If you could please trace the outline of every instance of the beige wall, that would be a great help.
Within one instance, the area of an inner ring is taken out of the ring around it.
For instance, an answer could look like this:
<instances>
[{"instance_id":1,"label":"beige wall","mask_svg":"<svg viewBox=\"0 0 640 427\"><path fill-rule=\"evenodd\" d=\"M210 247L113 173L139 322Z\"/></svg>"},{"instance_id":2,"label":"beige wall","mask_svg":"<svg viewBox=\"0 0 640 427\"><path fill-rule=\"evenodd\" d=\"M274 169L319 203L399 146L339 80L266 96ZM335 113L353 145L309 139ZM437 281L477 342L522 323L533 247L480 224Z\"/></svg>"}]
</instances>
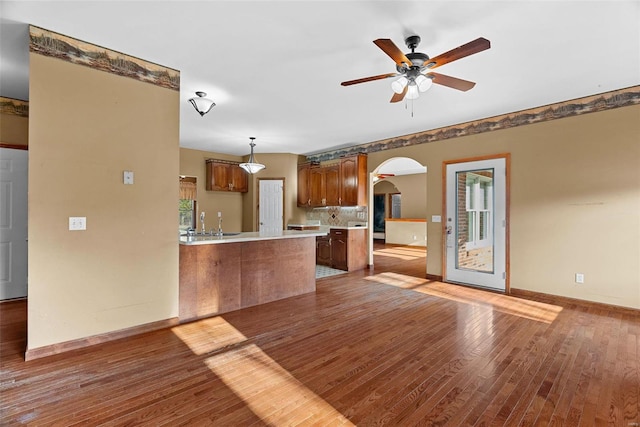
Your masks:
<instances>
[{"instance_id":1,"label":"beige wall","mask_svg":"<svg viewBox=\"0 0 640 427\"><path fill-rule=\"evenodd\" d=\"M368 168L372 171L385 160L397 156L411 157L428 167L426 218L442 214L442 161L498 153L511 153L510 284L512 288L522 289L636 308L640 308L640 184L640 106L637 105L524 126L369 154ZM427 274L442 275L442 223L428 223L428 245ZM580 285L573 282L576 271L585 274L585 283Z\"/></svg>"},{"instance_id":2,"label":"beige wall","mask_svg":"<svg viewBox=\"0 0 640 427\"><path fill-rule=\"evenodd\" d=\"M425 174L414 174L410 175L403 175L385 178L395 186L401 194L401 218L416 218L425 219L427 202L426 185L427 179Z\"/></svg>"},{"instance_id":3,"label":"beige wall","mask_svg":"<svg viewBox=\"0 0 640 427\"><path fill-rule=\"evenodd\" d=\"M176 228L179 162L179 92L32 53L30 59L29 175L29 261L28 348L31 349L176 317L178 313L178 246L176 242ZM87 231L68 231L69 216L86 216ZM134 185L123 185L124 170L134 171Z\"/></svg>"},{"instance_id":4,"label":"beige wall","mask_svg":"<svg viewBox=\"0 0 640 427\"><path fill-rule=\"evenodd\" d=\"M285 185L284 192L284 227L286 228L287 223L297 223L304 222L305 218L305 210L297 207L297 166L300 156L293 154L273 154L255 153L256 160L265 165L265 169L256 174L249 176L249 192L245 194L245 198L243 208L243 231L257 231L258 195L257 186L258 178L284 178Z\"/></svg>"},{"instance_id":5,"label":"beige wall","mask_svg":"<svg viewBox=\"0 0 640 427\"><path fill-rule=\"evenodd\" d=\"M0 143L15 145L28 145L28 134L29 118L11 114L4 114L0 113Z\"/></svg>"},{"instance_id":6,"label":"beige wall","mask_svg":"<svg viewBox=\"0 0 640 427\"><path fill-rule=\"evenodd\" d=\"M180 148L180 175L192 176L197 178L197 199L198 213L205 211L205 228L209 230L218 226L217 212L221 212L223 220L223 231L229 232L242 231L243 193L235 192L213 191L206 191L206 159L212 158L231 161L242 161L241 157L234 156L204 151ZM176 215L176 231L177 229L177 213ZM200 222L198 221L198 229L200 229Z\"/></svg>"},{"instance_id":7,"label":"beige wall","mask_svg":"<svg viewBox=\"0 0 640 427\"><path fill-rule=\"evenodd\" d=\"M426 229L426 221L401 221L387 220L385 226L385 243L425 247L427 242Z\"/></svg>"}]
</instances>

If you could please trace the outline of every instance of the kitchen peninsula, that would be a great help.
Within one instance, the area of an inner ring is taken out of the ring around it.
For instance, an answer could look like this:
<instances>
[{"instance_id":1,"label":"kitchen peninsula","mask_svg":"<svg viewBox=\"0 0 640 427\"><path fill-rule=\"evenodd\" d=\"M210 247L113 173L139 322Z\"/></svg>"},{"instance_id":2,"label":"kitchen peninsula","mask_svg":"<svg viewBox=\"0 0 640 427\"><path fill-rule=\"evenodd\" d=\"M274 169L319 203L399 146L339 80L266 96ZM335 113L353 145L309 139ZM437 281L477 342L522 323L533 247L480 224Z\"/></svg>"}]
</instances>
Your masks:
<instances>
[{"instance_id":1,"label":"kitchen peninsula","mask_svg":"<svg viewBox=\"0 0 640 427\"><path fill-rule=\"evenodd\" d=\"M250 232L220 236L210 235L184 236L180 237L179 260L179 317L182 322L214 315L315 291L316 236L327 235L324 231L291 231L272 233Z\"/></svg>"}]
</instances>

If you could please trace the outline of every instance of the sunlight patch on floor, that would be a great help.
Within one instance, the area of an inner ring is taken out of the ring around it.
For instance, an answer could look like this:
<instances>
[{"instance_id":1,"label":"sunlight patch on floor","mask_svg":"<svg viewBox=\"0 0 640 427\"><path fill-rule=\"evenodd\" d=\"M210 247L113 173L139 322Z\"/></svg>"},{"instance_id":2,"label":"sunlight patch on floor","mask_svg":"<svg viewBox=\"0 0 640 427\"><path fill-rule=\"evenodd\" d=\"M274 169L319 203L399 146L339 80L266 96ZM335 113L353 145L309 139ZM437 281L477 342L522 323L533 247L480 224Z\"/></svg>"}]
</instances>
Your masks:
<instances>
[{"instance_id":1,"label":"sunlight patch on floor","mask_svg":"<svg viewBox=\"0 0 640 427\"><path fill-rule=\"evenodd\" d=\"M393 247L382 249L376 250L372 253L376 256L382 256L396 258L404 260L413 260L421 258L426 258L426 249L423 247L416 248L412 248L408 246L403 246L401 247Z\"/></svg>"},{"instance_id":2,"label":"sunlight patch on floor","mask_svg":"<svg viewBox=\"0 0 640 427\"><path fill-rule=\"evenodd\" d=\"M364 280L374 281L382 284L389 285L405 289L414 289L420 286L430 282L429 280L392 272L385 272L374 275L365 277Z\"/></svg>"},{"instance_id":3,"label":"sunlight patch on floor","mask_svg":"<svg viewBox=\"0 0 640 427\"><path fill-rule=\"evenodd\" d=\"M227 322L221 317L213 317L181 325L172 328L172 332L186 344L194 354L199 355L205 354L217 351L230 346L244 342L248 339L241 333Z\"/></svg>"},{"instance_id":4,"label":"sunlight patch on floor","mask_svg":"<svg viewBox=\"0 0 640 427\"><path fill-rule=\"evenodd\" d=\"M309 389L254 344L250 344L206 359L207 366L263 421L271 425L289 425L294 419L296 425L302 422L309 425L353 425L349 420L319 396Z\"/></svg>"},{"instance_id":5,"label":"sunlight patch on floor","mask_svg":"<svg viewBox=\"0 0 640 427\"><path fill-rule=\"evenodd\" d=\"M405 289L410 289L418 292L467 304L487 306L496 311L546 323L552 323L563 309L559 306L533 301L467 287L428 280L391 272L386 272L364 278L368 280Z\"/></svg>"},{"instance_id":6,"label":"sunlight patch on floor","mask_svg":"<svg viewBox=\"0 0 640 427\"><path fill-rule=\"evenodd\" d=\"M296 424L341 425L354 426L349 420L327 402L308 388L257 346L249 342L243 334L221 317L213 317L174 327L172 331L197 355L215 353L205 359L206 366L224 382L227 387L245 403L252 412L268 425L290 425L294 419Z\"/></svg>"}]
</instances>

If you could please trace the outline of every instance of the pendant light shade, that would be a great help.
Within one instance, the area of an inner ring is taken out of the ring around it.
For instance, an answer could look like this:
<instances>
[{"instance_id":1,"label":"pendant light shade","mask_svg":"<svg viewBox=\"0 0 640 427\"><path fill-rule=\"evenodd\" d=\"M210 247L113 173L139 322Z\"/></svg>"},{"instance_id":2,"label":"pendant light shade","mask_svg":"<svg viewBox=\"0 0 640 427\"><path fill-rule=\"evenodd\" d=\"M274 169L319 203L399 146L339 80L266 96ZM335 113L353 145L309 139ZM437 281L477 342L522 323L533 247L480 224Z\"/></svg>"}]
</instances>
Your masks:
<instances>
[{"instance_id":1,"label":"pendant light shade","mask_svg":"<svg viewBox=\"0 0 640 427\"><path fill-rule=\"evenodd\" d=\"M418 88L419 92L424 92L428 90L432 85L432 80L431 78L421 74L420 75L416 77L415 82Z\"/></svg>"},{"instance_id":2,"label":"pendant light shade","mask_svg":"<svg viewBox=\"0 0 640 427\"><path fill-rule=\"evenodd\" d=\"M411 82L408 86L407 94L406 95L406 99L413 100L413 99L417 99L419 97L419 93L418 86L414 83L416 82Z\"/></svg>"},{"instance_id":3,"label":"pendant light shade","mask_svg":"<svg viewBox=\"0 0 640 427\"><path fill-rule=\"evenodd\" d=\"M200 115L203 116L210 111L212 107L216 105L212 100L206 98L207 94L204 92L196 92L197 97L191 98L190 97L189 101Z\"/></svg>"},{"instance_id":4,"label":"pendant light shade","mask_svg":"<svg viewBox=\"0 0 640 427\"><path fill-rule=\"evenodd\" d=\"M406 98L411 100L419 98L419 93L427 91L431 86L433 82L431 76L426 76L422 74L419 74L414 77L412 75L408 77L403 75L398 79L392 82L391 86L393 91L398 94L402 94L407 89Z\"/></svg>"},{"instance_id":5,"label":"pendant light shade","mask_svg":"<svg viewBox=\"0 0 640 427\"><path fill-rule=\"evenodd\" d=\"M254 140L257 139L254 137L250 137L251 142L250 143L251 150L250 155L248 162L239 164L239 166L250 174L254 174L265 168L265 165L256 162L255 160L253 151L255 146Z\"/></svg>"},{"instance_id":6,"label":"pendant light shade","mask_svg":"<svg viewBox=\"0 0 640 427\"><path fill-rule=\"evenodd\" d=\"M403 76L398 79L393 82L392 82L391 86L393 91L398 94L401 94L406 86L408 82L408 79L404 76Z\"/></svg>"}]
</instances>

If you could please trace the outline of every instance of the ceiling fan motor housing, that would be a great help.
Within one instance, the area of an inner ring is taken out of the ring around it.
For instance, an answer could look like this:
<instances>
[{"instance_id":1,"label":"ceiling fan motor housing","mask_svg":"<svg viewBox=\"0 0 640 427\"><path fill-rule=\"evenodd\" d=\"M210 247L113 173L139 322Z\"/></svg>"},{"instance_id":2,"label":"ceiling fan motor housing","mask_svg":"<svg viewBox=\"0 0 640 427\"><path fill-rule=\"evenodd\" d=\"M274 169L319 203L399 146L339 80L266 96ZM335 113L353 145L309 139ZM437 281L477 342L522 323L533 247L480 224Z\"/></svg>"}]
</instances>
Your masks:
<instances>
[{"instance_id":1,"label":"ceiling fan motor housing","mask_svg":"<svg viewBox=\"0 0 640 427\"><path fill-rule=\"evenodd\" d=\"M413 36L408 36L405 40L405 45L406 43L407 47L413 51L419 44L421 40L421 38L417 35L411 35Z\"/></svg>"}]
</instances>

